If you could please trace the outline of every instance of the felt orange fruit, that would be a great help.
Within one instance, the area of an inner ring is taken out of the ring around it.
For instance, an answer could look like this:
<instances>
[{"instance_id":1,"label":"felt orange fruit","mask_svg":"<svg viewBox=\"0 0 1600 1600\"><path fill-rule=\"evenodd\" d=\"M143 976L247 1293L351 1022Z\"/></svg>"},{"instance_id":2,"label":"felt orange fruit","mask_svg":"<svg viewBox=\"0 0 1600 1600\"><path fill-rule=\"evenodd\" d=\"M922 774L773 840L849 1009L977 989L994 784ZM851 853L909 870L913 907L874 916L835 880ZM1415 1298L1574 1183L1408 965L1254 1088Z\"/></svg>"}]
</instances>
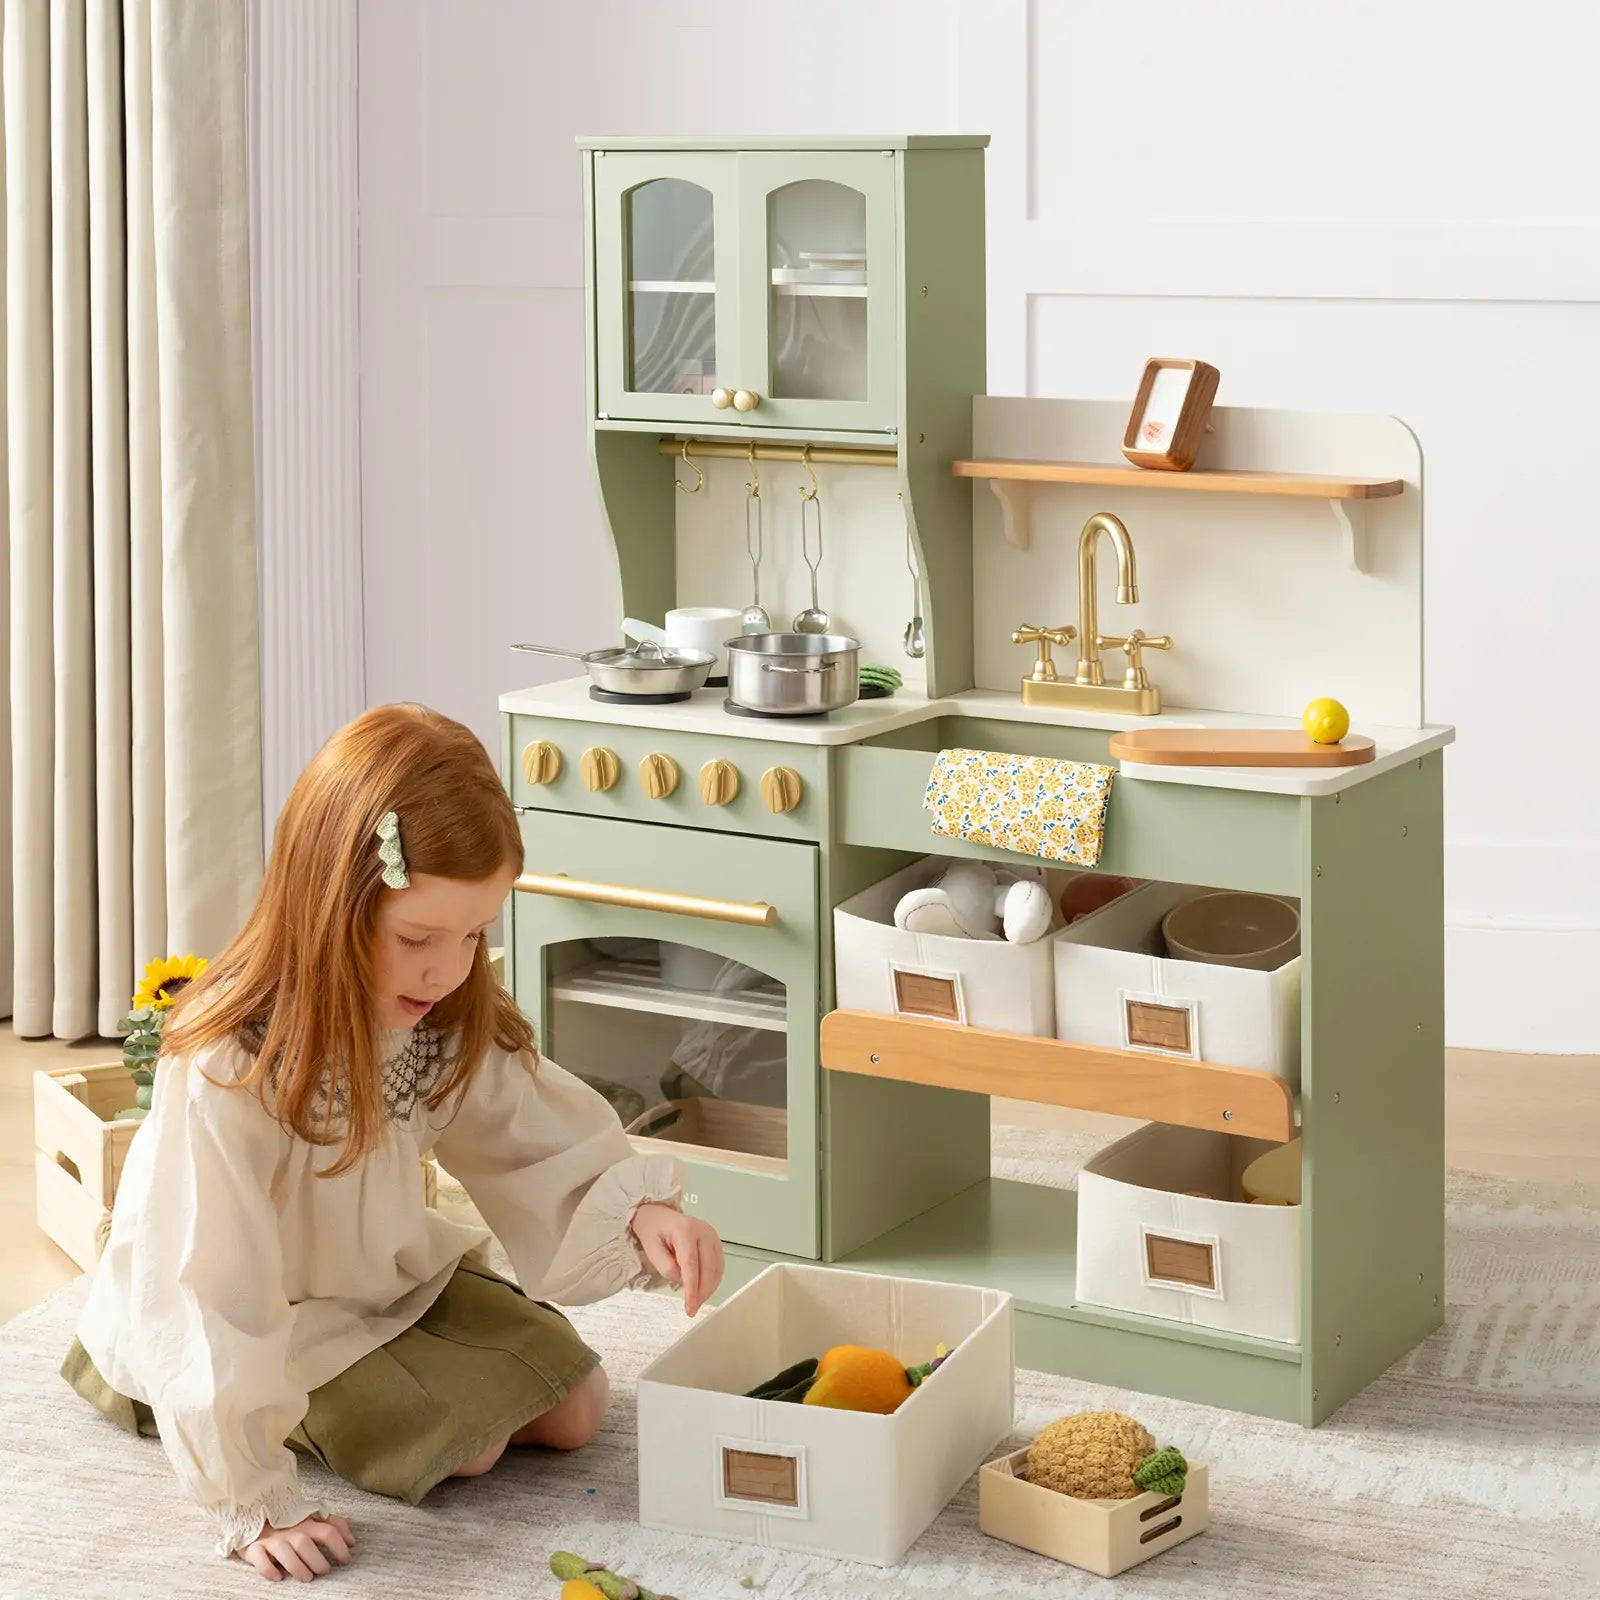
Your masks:
<instances>
[{"instance_id":1,"label":"felt orange fruit","mask_svg":"<svg viewBox=\"0 0 1600 1600\"><path fill-rule=\"evenodd\" d=\"M890 1415L911 1395L912 1387L903 1365L889 1352L845 1345L827 1352L819 1363L817 1379L805 1396L804 1404Z\"/></svg>"},{"instance_id":2,"label":"felt orange fruit","mask_svg":"<svg viewBox=\"0 0 1600 1600\"><path fill-rule=\"evenodd\" d=\"M561 1590L560 1600L605 1600L605 1595L597 1586L585 1580L573 1579L565 1582Z\"/></svg>"}]
</instances>

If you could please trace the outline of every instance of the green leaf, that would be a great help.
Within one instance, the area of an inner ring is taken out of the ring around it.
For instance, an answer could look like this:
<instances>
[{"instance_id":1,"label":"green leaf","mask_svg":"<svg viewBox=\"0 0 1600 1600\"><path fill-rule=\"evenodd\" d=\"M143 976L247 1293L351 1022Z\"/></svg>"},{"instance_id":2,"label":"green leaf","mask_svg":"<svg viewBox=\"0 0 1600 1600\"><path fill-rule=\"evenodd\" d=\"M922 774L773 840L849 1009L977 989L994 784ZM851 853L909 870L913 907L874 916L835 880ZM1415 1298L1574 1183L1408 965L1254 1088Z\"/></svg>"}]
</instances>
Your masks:
<instances>
[{"instance_id":1,"label":"green leaf","mask_svg":"<svg viewBox=\"0 0 1600 1600\"><path fill-rule=\"evenodd\" d=\"M152 1104L153 1090L153 1083L139 1086L136 1090L136 1107L145 1110L149 1110Z\"/></svg>"},{"instance_id":2,"label":"green leaf","mask_svg":"<svg viewBox=\"0 0 1600 1600\"><path fill-rule=\"evenodd\" d=\"M144 1067L135 1067L131 1073L132 1079L137 1086L145 1086L154 1083L154 1072Z\"/></svg>"},{"instance_id":3,"label":"green leaf","mask_svg":"<svg viewBox=\"0 0 1600 1600\"><path fill-rule=\"evenodd\" d=\"M129 1020L136 1023L147 1022L154 1015L153 1008L147 1006L138 1008L129 1014Z\"/></svg>"},{"instance_id":4,"label":"green leaf","mask_svg":"<svg viewBox=\"0 0 1600 1600\"><path fill-rule=\"evenodd\" d=\"M159 1056L160 1042L145 1035L132 1039L124 1045L123 1054L125 1064L131 1067L154 1061Z\"/></svg>"},{"instance_id":5,"label":"green leaf","mask_svg":"<svg viewBox=\"0 0 1600 1600\"><path fill-rule=\"evenodd\" d=\"M147 1113L146 1109L137 1107L122 1108L116 1112L113 1120L129 1120L134 1121L143 1120Z\"/></svg>"}]
</instances>

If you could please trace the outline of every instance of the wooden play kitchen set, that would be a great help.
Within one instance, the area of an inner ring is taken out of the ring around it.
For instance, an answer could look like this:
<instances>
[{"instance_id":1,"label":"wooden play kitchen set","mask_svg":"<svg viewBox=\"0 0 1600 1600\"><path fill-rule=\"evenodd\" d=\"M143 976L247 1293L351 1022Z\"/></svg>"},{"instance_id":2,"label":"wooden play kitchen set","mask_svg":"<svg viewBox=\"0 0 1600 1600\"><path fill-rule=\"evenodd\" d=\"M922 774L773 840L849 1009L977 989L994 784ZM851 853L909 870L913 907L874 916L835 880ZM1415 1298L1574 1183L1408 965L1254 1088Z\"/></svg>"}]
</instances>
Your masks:
<instances>
[{"instance_id":1,"label":"wooden play kitchen set","mask_svg":"<svg viewBox=\"0 0 1600 1600\"><path fill-rule=\"evenodd\" d=\"M983 139L585 140L589 439L625 613L663 632L628 659L701 669L701 687L615 694L587 675L502 695L503 763L527 847L507 932L508 979L551 1056L607 1093L642 1148L671 1148L687 1162L687 1203L726 1239L732 1291L775 1264L1001 1292L1015 1312L1016 1359L1030 1368L1316 1425L1441 1323L1443 1291L1442 751L1453 731L1425 724L1422 673L1422 482L1418 441L1393 418L1210 407L1213 369L1163 362L1129 402L985 396ZM1119 1114L1151 1125L1090 1160L1078 1192L991 1169L992 1096ZM1096 786L1083 828L948 806L962 770L1034 787L1022 804L1053 817L1050 783ZM1184 942L1265 906L1286 920L1274 958L1254 964ZM1302 706L1326 694L1351 707L1355 730L1319 745L1299 731ZM738 616L724 660L695 644L705 612ZM706 1361L701 1331L657 1376ZM991 925L962 925L963 895Z\"/></svg>"}]
</instances>

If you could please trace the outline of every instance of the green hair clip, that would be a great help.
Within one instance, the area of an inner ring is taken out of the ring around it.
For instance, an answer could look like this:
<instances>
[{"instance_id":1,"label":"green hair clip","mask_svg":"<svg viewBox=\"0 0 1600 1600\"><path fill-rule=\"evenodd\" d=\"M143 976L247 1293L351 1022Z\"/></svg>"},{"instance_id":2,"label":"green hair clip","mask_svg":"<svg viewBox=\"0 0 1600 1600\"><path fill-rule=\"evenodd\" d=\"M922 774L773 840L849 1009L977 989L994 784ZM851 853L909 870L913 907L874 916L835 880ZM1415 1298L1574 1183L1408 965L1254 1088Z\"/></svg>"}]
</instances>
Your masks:
<instances>
[{"instance_id":1,"label":"green hair clip","mask_svg":"<svg viewBox=\"0 0 1600 1600\"><path fill-rule=\"evenodd\" d=\"M384 865L382 880L389 888L397 890L408 887L410 881L400 841L398 817L392 810L381 819L375 831L380 842L378 853Z\"/></svg>"}]
</instances>

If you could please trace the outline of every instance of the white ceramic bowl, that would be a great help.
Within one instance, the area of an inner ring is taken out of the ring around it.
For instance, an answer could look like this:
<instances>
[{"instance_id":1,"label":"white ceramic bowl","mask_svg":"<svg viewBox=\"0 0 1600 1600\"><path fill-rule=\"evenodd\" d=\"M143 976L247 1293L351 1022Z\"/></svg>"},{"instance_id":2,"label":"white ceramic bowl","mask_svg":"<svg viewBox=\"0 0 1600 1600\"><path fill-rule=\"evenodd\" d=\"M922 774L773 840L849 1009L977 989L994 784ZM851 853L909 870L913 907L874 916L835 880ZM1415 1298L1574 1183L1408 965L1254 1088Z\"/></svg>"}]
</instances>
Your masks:
<instances>
[{"instance_id":1,"label":"white ceramic bowl","mask_svg":"<svg viewBox=\"0 0 1600 1600\"><path fill-rule=\"evenodd\" d=\"M1162 931L1170 958L1266 971L1277 969L1299 954L1300 922L1298 911L1284 900L1268 895L1234 891L1221 891L1200 895L1173 908L1163 919Z\"/></svg>"}]
</instances>

